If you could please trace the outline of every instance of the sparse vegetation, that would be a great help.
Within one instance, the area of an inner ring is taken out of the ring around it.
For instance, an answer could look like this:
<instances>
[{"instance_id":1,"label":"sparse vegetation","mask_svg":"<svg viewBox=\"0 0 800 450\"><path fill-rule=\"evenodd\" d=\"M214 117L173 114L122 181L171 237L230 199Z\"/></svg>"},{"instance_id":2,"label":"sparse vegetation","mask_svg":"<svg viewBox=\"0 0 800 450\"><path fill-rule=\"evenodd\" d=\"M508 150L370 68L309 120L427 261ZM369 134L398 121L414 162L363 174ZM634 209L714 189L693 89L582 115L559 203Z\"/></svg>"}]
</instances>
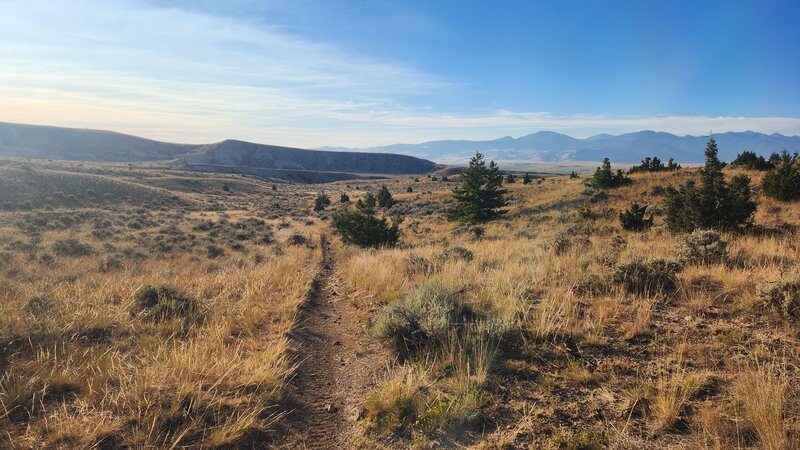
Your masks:
<instances>
[{"instance_id":1,"label":"sparse vegetation","mask_svg":"<svg viewBox=\"0 0 800 450\"><path fill-rule=\"evenodd\" d=\"M324 190L348 195L353 204L339 202L316 215L308 208L322 186L285 183L273 192L270 181L227 174L184 174L180 171L28 161L30 175L11 162L0 161L0 199L14 204L0 216L0 448L246 448L285 443L275 430L296 430L281 401L299 380L320 379L314 386L341 386L335 390L308 393L329 396L314 420L340 420L355 442L370 448L796 448L799 438L797 325L800 320L799 212L793 203L767 199L765 189L753 189L748 200L763 204L739 227L698 226L687 233L668 233L669 211L659 205L668 190L695 180L699 197L704 174L695 169L630 173L631 184L597 191L568 176L544 177L541 184L508 183L502 220L453 225L441 212L457 205L442 177L409 176L331 183ZM360 213L367 224L381 223L398 234L395 244L356 244L336 229L339 213ZM96 171L115 183L38 188L49 177L35 178L47 167L60 175ZM290 348L309 324L330 324L329 353L309 353L307 344ZM299 307L317 289L329 293L321 304L337 306L339 313L322 316L311 302ZM383 185L392 187L394 206L381 209L375 195ZM634 232L620 230L624 214L648 223ZM744 168L719 167L730 194L733 177ZM325 370L308 371L298 361L326 361ZM753 183L762 187L766 172L752 171ZM321 264L322 248L330 248L330 264ZM386 215L403 214L400 224Z\"/></svg>"}]
</instances>

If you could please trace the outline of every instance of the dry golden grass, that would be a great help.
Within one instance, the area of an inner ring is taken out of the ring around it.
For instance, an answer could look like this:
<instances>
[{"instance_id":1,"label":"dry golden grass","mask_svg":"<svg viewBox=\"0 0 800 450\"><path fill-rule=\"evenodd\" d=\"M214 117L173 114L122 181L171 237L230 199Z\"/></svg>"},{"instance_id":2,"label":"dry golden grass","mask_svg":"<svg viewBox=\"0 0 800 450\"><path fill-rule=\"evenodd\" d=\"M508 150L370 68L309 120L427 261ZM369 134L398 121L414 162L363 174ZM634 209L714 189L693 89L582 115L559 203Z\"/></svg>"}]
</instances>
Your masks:
<instances>
[{"instance_id":1,"label":"dry golden grass","mask_svg":"<svg viewBox=\"0 0 800 450\"><path fill-rule=\"evenodd\" d=\"M202 220L235 222L259 213L253 206L249 212L192 211L193 215L174 215L169 209L148 211L155 223L135 231L115 226L143 214L124 209L108 222L117 232L107 236L95 235L89 222L59 230L46 225L31 234L12 225L29 213L0 213L0 246L9 248L10 257L0 267L0 337L3 343L0 365L0 448L85 448L125 446L144 448L228 447L242 445L269 430L282 413L276 408L283 386L294 365L288 350L287 333L293 328L320 259L319 248L285 244L290 234L297 231L314 240L321 230L318 223L295 223L274 232L274 244L247 237L241 249L233 249L233 233L246 227L234 227L199 238L186 250L155 252L144 245L162 234L157 227L174 222L176 241L198 232L193 228ZM153 320L132 312L137 292L145 285L168 285L197 304L196 310L188 316ZM71 237L93 248L90 255L70 257L52 253L53 243ZM206 255L204 242L215 242L226 251L212 260ZM98 263L112 257L120 260L107 267ZM12 246L32 243L27 253ZM139 256L124 256L127 249Z\"/></svg>"}]
</instances>

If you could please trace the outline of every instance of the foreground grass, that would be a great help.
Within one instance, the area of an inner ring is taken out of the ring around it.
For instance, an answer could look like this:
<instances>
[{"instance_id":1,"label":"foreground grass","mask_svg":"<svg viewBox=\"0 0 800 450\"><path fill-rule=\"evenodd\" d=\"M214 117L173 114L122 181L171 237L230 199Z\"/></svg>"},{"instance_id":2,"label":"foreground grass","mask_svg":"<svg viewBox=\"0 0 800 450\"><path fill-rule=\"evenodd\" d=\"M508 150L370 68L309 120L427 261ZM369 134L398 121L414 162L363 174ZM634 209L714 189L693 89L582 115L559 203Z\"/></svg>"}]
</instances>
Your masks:
<instances>
[{"instance_id":1,"label":"foreground grass","mask_svg":"<svg viewBox=\"0 0 800 450\"><path fill-rule=\"evenodd\" d=\"M422 448L471 443L480 447L589 448L675 447L680 448L794 448L800 436L797 399L798 331L795 323L762 297L757 287L800 278L800 207L759 197L758 229L744 234L723 233L721 238L728 243L726 256L714 261L688 260L683 236L670 234L656 215L656 227L640 233L621 231L616 214L634 200L649 205L658 213L663 187L680 183L697 174L688 169L679 173L634 175L634 184L599 194L586 190L581 179L552 178L531 186L511 185L512 204L507 218L479 227L461 227L445 221L442 215L415 215L415 206L447 208L447 190L400 196L409 211L402 249L343 250L340 271L355 287L385 305L373 333L375 339L394 345L402 359L393 374L365 405L371 413L366 429L370 445L390 447L404 441ZM390 334L380 327L387 317L398 316L422 318L408 323L421 329L407 336L432 335L430 322L444 323L452 338L433 338L411 355L395 338L408 330L395 326ZM463 315L446 318L431 307L408 309L409 300L418 297L420 287L432 282L446 285ZM676 261L678 270L638 280L619 273L657 260ZM481 352L482 343L491 342L491 351Z\"/></svg>"}]
</instances>

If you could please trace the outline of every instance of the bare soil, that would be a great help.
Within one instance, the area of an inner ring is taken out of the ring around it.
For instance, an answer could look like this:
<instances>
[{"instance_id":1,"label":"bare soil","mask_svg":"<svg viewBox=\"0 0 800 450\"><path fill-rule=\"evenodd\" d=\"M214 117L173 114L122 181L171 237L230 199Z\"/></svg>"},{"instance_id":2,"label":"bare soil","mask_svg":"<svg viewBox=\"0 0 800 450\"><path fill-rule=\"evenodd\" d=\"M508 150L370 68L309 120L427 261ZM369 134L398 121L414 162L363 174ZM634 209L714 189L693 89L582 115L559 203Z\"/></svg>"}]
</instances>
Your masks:
<instances>
[{"instance_id":1,"label":"bare soil","mask_svg":"<svg viewBox=\"0 0 800 450\"><path fill-rule=\"evenodd\" d=\"M377 344L369 343L364 334L365 320L363 312L357 310L342 293L342 281L335 275L335 264L327 238L323 235L320 240L323 256L320 271L314 281L306 302L301 309L302 317L299 328L291 335L299 363L287 392L284 407L288 412L280 431L283 436L276 445L281 448L352 448L358 435L358 422L363 416L361 405L366 397L375 387L386 366L386 354Z\"/></svg>"}]
</instances>

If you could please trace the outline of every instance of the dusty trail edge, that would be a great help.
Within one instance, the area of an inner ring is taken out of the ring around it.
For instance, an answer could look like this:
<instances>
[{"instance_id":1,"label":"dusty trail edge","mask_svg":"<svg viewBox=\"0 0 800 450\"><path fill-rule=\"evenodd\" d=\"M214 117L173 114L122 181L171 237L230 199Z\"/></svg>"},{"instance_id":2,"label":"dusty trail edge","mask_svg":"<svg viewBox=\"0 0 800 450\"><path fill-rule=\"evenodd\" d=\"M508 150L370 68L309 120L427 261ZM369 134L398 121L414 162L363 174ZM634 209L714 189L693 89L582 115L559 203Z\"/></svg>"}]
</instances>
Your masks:
<instances>
[{"instance_id":1,"label":"dusty trail edge","mask_svg":"<svg viewBox=\"0 0 800 450\"><path fill-rule=\"evenodd\" d=\"M366 397L376 386L386 368L387 354L377 343L370 343L363 334L368 314L352 305L347 296L340 294L344 283L336 275L335 262L327 235L321 234L320 239L322 258L319 271L313 281L305 303L301 306L299 326L290 336L293 351L298 359L298 366L288 386L282 406L287 415L278 429L279 436L274 443L275 448L297 448L308 449L352 448L358 435L358 424L363 415L361 405Z\"/></svg>"}]
</instances>

